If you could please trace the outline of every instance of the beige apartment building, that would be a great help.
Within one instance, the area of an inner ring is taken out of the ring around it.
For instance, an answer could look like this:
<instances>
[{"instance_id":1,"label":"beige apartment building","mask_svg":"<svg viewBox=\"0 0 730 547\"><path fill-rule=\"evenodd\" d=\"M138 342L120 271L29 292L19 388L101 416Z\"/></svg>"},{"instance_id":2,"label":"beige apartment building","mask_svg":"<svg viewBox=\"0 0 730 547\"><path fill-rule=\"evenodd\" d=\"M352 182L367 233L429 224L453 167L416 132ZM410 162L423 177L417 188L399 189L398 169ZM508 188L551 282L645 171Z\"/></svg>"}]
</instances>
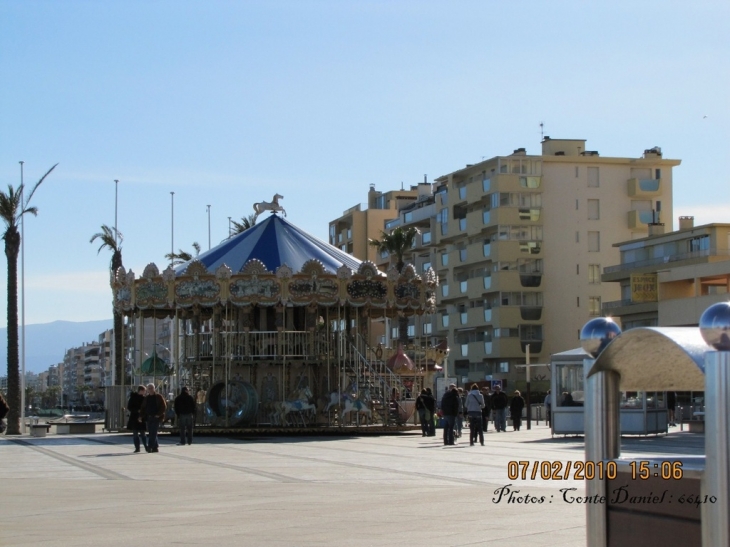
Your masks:
<instances>
[{"instance_id":1,"label":"beige apartment building","mask_svg":"<svg viewBox=\"0 0 730 547\"><path fill-rule=\"evenodd\" d=\"M419 273L433 266L440 279L436 316L416 318L409 334L430 336L433 342L447 338L450 349L448 372L460 380L507 379L511 386L525 374L514 366L526 362L528 344L532 363L547 363L551 354L578 347L580 328L591 318L602 314L602 303L620 298L620 288L614 283L601 283L602 267L619 262L619 252L612 243L646 237L650 224L672 218L672 169L681 162L663 158L660 148L650 148L637 158L603 157L596 151L586 150L586 140L544 138L540 155L530 155L523 147L506 156L497 156L437 178L430 189L424 188L414 201L398 209L398 216L384 225L388 231L398 226L417 226L422 232L410 258ZM388 257L376 257L376 262L383 266Z\"/></svg>"},{"instance_id":2,"label":"beige apartment building","mask_svg":"<svg viewBox=\"0 0 730 547\"><path fill-rule=\"evenodd\" d=\"M369 239L379 239L385 226L385 222L397 217L399 210L416 201L420 192L430 192L430 184L424 183L415 186L411 186L409 190L397 190L385 192L376 191L374 183L370 185L367 204L358 204L346 210L341 217L329 223L329 243L345 252L351 254L361 260L377 261L375 248L368 244Z\"/></svg>"},{"instance_id":3,"label":"beige apartment building","mask_svg":"<svg viewBox=\"0 0 730 547\"><path fill-rule=\"evenodd\" d=\"M652 227L653 234L642 239L620 242L615 244L620 254L620 263L604 268L602 279L605 284L615 283L620 287L620 299L603 303L603 314L616 317L624 330L644 326L698 326L700 316L712 304L727 300L730 292L730 224L715 223L694 227L693 217L680 217L679 231L664 233L661 226Z\"/></svg>"}]
</instances>

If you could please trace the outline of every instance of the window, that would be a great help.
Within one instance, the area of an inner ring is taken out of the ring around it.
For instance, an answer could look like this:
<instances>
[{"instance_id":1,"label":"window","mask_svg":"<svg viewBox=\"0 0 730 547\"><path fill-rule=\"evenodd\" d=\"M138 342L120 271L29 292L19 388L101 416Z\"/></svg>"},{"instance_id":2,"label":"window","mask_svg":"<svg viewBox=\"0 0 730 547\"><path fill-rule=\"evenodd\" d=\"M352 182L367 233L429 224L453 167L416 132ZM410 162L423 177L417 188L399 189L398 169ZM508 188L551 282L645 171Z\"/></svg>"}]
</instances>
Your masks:
<instances>
[{"instance_id":1,"label":"window","mask_svg":"<svg viewBox=\"0 0 730 547\"><path fill-rule=\"evenodd\" d=\"M508 373L509 371L509 362L500 362L498 366L498 369L500 373Z\"/></svg>"},{"instance_id":2,"label":"window","mask_svg":"<svg viewBox=\"0 0 730 547\"><path fill-rule=\"evenodd\" d=\"M449 325L449 315L445 312L443 312L441 318L442 327L447 328Z\"/></svg>"},{"instance_id":3,"label":"window","mask_svg":"<svg viewBox=\"0 0 730 547\"><path fill-rule=\"evenodd\" d=\"M449 288L448 284L442 284L441 287L442 297L447 297L449 293Z\"/></svg>"},{"instance_id":4,"label":"window","mask_svg":"<svg viewBox=\"0 0 730 547\"><path fill-rule=\"evenodd\" d=\"M599 167L588 167L588 187L599 187L600 183L599 178Z\"/></svg>"},{"instance_id":5,"label":"window","mask_svg":"<svg viewBox=\"0 0 730 547\"><path fill-rule=\"evenodd\" d=\"M588 204L588 220L599 220L600 216L599 205L599 199L588 199L587 206Z\"/></svg>"},{"instance_id":6,"label":"window","mask_svg":"<svg viewBox=\"0 0 730 547\"><path fill-rule=\"evenodd\" d=\"M599 264L589 264L588 269L588 282L592 284L597 284L601 282L601 269Z\"/></svg>"},{"instance_id":7,"label":"window","mask_svg":"<svg viewBox=\"0 0 730 547\"><path fill-rule=\"evenodd\" d=\"M601 297L597 296L590 296L589 299L589 316L601 316Z\"/></svg>"},{"instance_id":8,"label":"window","mask_svg":"<svg viewBox=\"0 0 730 547\"><path fill-rule=\"evenodd\" d=\"M588 252L600 252L600 231L588 231Z\"/></svg>"},{"instance_id":9,"label":"window","mask_svg":"<svg viewBox=\"0 0 730 547\"><path fill-rule=\"evenodd\" d=\"M441 262L442 266L447 266L448 264L448 254L447 252L443 252L441 255Z\"/></svg>"},{"instance_id":10,"label":"window","mask_svg":"<svg viewBox=\"0 0 730 547\"><path fill-rule=\"evenodd\" d=\"M422 328L422 333L425 335L430 335L432 332L432 326L431 322L426 322L428 323L423 323Z\"/></svg>"},{"instance_id":11,"label":"window","mask_svg":"<svg viewBox=\"0 0 730 547\"><path fill-rule=\"evenodd\" d=\"M429 268L431 268L431 262L424 262L423 266L422 267L422 271L424 272L428 271Z\"/></svg>"},{"instance_id":12,"label":"window","mask_svg":"<svg viewBox=\"0 0 730 547\"><path fill-rule=\"evenodd\" d=\"M408 325L407 329L407 333L409 337L414 337L415 335L415 325Z\"/></svg>"},{"instance_id":13,"label":"window","mask_svg":"<svg viewBox=\"0 0 730 547\"><path fill-rule=\"evenodd\" d=\"M520 177L520 186L524 188L540 188L540 177L531 176L529 177Z\"/></svg>"},{"instance_id":14,"label":"window","mask_svg":"<svg viewBox=\"0 0 730 547\"><path fill-rule=\"evenodd\" d=\"M431 243L431 235L430 231L428 232L424 232L422 235L422 243L423 245L427 245Z\"/></svg>"}]
</instances>

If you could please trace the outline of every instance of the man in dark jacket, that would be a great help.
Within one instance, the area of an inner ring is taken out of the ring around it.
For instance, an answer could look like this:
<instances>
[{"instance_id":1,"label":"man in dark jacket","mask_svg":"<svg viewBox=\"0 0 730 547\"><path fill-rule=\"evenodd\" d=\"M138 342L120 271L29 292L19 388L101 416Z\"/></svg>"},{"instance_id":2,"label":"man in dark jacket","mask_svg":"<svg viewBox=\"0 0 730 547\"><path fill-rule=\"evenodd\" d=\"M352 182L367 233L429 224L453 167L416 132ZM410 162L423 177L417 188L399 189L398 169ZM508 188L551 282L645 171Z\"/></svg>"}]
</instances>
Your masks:
<instances>
[{"instance_id":1,"label":"man in dark jacket","mask_svg":"<svg viewBox=\"0 0 730 547\"><path fill-rule=\"evenodd\" d=\"M159 426L164 418L167 405L161 394L157 393L154 384L147 384L147 393L140 409L140 416L142 420L146 422L149 437L148 446L150 452L159 452L158 433Z\"/></svg>"},{"instance_id":2,"label":"man in dark jacket","mask_svg":"<svg viewBox=\"0 0 730 547\"><path fill-rule=\"evenodd\" d=\"M189 388L186 386L181 389L181 393L174 399L174 410L176 415L179 428L180 440L179 445L186 445L186 439L188 446L192 444L194 418L196 410L196 404L194 399L189 392Z\"/></svg>"},{"instance_id":3,"label":"man in dark jacket","mask_svg":"<svg viewBox=\"0 0 730 547\"><path fill-rule=\"evenodd\" d=\"M488 386L483 389L483 394L485 405L482 409L482 414L483 430L486 434L488 426L488 422L492 408L491 405L491 392Z\"/></svg>"},{"instance_id":4,"label":"man in dark jacket","mask_svg":"<svg viewBox=\"0 0 730 547\"><path fill-rule=\"evenodd\" d=\"M432 392L431 388L426 388L426 395L423 396L423 400L426 410L427 417L428 423L427 436L435 436L434 414L436 409L436 402Z\"/></svg>"},{"instance_id":5,"label":"man in dark jacket","mask_svg":"<svg viewBox=\"0 0 730 547\"><path fill-rule=\"evenodd\" d=\"M505 393L503 393L499 384L496 384L491 398L492 408L494 417L495 429L499 432L506 432L506 409L508 405L508 399Z\"/></svg>"},{"instance_id":6,"label":"man in dark jacket","mask_svg":"<svg viewBox=\"0 0 730 547\"><path fill-rule=\"evenodd\" d=\"M455 384L450 384L449 388L444 395L441 402L441 408L444 420L444 445L454 445L455 441L454 428L460 408L460 404L459 395Z\"/></svg>"},{"instance_id":7,"label":"man in dark jacket","mask_svg":"<svg viewBox=\"0 0 730 547\"><path fill-rule=\"evenodd\" d=\"M145 397L145 386L138 386L136 392L131 392L128 400L127 407L129 414L127 428L133 432L133 441L135 448L134 453L140 453L140 440L144 447L146 452L150 452L145 432L146 430L146 424L141 420L140 413Z\"/></svg>"}]
</instances>

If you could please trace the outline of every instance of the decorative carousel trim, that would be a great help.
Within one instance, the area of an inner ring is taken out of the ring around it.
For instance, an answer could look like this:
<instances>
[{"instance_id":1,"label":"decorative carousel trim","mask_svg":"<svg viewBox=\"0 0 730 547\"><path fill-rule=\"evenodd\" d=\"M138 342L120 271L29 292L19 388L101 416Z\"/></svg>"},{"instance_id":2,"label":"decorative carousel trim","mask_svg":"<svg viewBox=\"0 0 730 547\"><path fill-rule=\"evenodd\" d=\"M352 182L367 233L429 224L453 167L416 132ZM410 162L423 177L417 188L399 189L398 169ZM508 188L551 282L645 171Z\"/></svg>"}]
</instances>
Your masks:
<instances>
[{"instance_id":1,"label":"decorative carousel trim","mask_svg":"<svg viewBox=\"0 0 730 547\"><path fill-rule=\"evenodd\" d=\"M215 277L220 281L224 281L230 279L232 275L232 270L223 262L215 271Z\"/></svg>"},{"instance_id":2,"label":"decorative carousel trim","mask_svg":"<svg viewBox=\"0 0 730 547\"><path fill-rule=\"evenodd\" d=\"M160 276L159 268L157 266L153 261L145 267L143 271L142 278L150 280L156 277Z\"/></svg>"},{"instance_id":3,"label":"decorative carousel trim","mask_svg":"<svg viewBox=\"0 0 730 547\"><path fill-rule=\"evenodd\" d=\"M382 273L372 261L366 261L361 263L358 269L357 273L365 277L366 279L370 279L374 277L382 277Z\"/></svg>"},{"instance_id":4,"label":"decorative carousel trim","mask_svg":"<svg viewBox=\"0 0 730 547\"><path fill-rule=\"evenodd\" d=\"M263 262L255 258L251 259L244 264L239 273L245 275L263 275L273 273L268 270Z\"/></svg>"},{"instance_id":5,"label":"decorative carousel trim","mask_svg":"<svg viewBox=\"0 0 730 547\"><path fill-rule=\"evenodd\" d=\"M310 259L303 264L299 274L316 276L328 275L322 262L316 259Z\"/></svg>"},{"instance_id":6,"label":"decorative carousel trim","mask_svg":"<svg viewBox=\"0 0 730 547\"><path fill-rule=\"evenodd\" d=\"M209 275L209 272L204 264L198 259L194 259L193 261L189 263L189 264L183 274L194 277L200 276Z\"/></svg>"},{"instance_id":7,"label":"decorative carousel trim","mask_svg":"<svg viewBox=\"0 0 730 547\"><path fill-rule=\"evenodd\" d=\"M353 276L353 272L350 268L343 264L343 265L339 267L336 271L336 275L337 279L342 280L349 280Z\"/></svg>"},{"instance_id":8,"label":"decorative carousel trim","mask_svg":"<svg viewBox=\"0 0 730 547\"><path fill-rule=\"evenodd\" d=\"M168 265L168 267L163 271L162 276L163 280L167 283L170 283L174 281L175 277L175 271L172 265Z\"/></svg>"},{"instance_id":9,"label":"decorative carousel trim","mask_svg":"<svg viewBox=\"0 0 730 547\"><path fill-rule=\"evenodd\" d=\"M293 269L284 263L276 270L275 274L278 279L290 279L293 275Z\"/></svg>"},{"instance_id":10,"label":"decorative carousel trim","mask_svg":"<svg viewBox=\"0 0 730 547\"><path fill-rule=\"evenodd\" d=\"M394 265L393 265L388 269L387 273L387 277L388 281L392 282L396 282L400 276L401 275L400 273Z\"/></svg>"}]
</instances>

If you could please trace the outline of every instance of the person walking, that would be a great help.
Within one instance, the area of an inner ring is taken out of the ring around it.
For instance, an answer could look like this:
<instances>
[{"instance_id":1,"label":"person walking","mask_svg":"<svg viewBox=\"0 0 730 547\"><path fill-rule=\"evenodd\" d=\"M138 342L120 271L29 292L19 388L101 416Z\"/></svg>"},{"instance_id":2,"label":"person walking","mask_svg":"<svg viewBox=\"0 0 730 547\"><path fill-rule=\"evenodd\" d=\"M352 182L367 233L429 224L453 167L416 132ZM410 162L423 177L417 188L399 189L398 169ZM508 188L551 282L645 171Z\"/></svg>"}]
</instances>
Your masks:
<instances>
[{"instance_id":1,"label":"person walking","mask_svg":"<svg viewBox=\"0 0 730 547\"><path fill-rule=\"evenodd\" d=\"M544 400L544 406L546 413L546 424L551 427L551 392L552 391L548 390Z\"/></svg>"},{"instance_id":2,"label":"person walking","mask_svg":"<svg viewBox=\"0 0 730 547\"><path fill-rule=\"evenodd\" d=\"M141 406L140 413L141 418L146 424L149 437L148 444L149 452L159 452L158 434L159 426L164 418L167 405L163 396L156 392L155 385L151 383L147 385L147 393Z\"/></svg>"},{"instance_id":3,"label":"person walking","mask_svg":"<svg viewBox=\"0 0 730 547\"><path fill-rule=\"evenodd\" d=\"M482 410L485 406L484 398L480 392L477 384L473 384L469 392L466 397L466 411L469 419L470 435L470 446L474 445L478 436L481 445L484 446L484 438L482 424Z\"/></svg>"},{"instance_id":4,"label":"person walking","mask_svg":"<svg viewBox=\"0 0 730 547\"><path fill-rule=\"evenodd\" d=\"M444 424L444 430L443 437L444 445L455 445L455 434L454 429L459 410L460 404L459 397L456 385L452 383L444 395L441 402L441 409L443 414Z\"/></svg>"},{"instance_id":5,"label":"person walking","mask_svg":"<svg viewBox=\"0 0 730 547\"><path fill-rule=\"evenodd\" d=\"M421 427L422 436L427 436L428 432L428 426L426 416L427 412L424 401L424 397L426 396L426 390L422 389L419 396L416 398L415 405L415 409L417 410Z\"/></svg>"},{"instance_id":6,"label":"person walking","mask_svg":"<svg viewBox=\"0 0 730 547\"><path fill-rule=\"evenodd\" d=\"M5 432L7 428L7 424L5 418L9 412L10 408L1 392L0 395L0 434Z\"/></svg>"},{"instance_id":7,"label":"person walking","mask_svg":"<svg viewBox=\"0 0 730 547\"><path fill-rule=\"evenodd\" d=\"M676 392L670 390L667 394L667 402L668 418L669 426L676 426L675 416L676 402Z\"/></svg>"},{"instance_id":8,"label":"person walking","mask_svg":"<svg viewBox=\"0 0 730 547\"><path fill-rule=\"evenodd\" d=\"M431 388L426 388L426 394L423 398L423 400L426 410L427 426L428 424L427 433L428 436L435 436L434 414L436 409L436 402L432 392Z\"/></svg>"},{"instance_id":9,"label":"person walking","mask_svg":"<svg viewBox=\"0 0 730 547\"><path fill-rule=\"evenodd\" d=\"M458 397L459 405L459 409L456 420L455 429L455 437L457 438L461 437L464 422L464 418L466 413L465 406L465 397L463 388L457 388Z\"/></svg>"},{"instance_id":10,"label":"person walking","mask_svg":"<svg viewBox=\"0 0 730 547\"><path fill-rule=\"evenodd\" d=\"M488 428L488 423L491 411L491 406L492 402L491 397L491 393L489 387L485 387L483 390L483 394L485 405L482 409L482 424L483 432L486 433Z\"/></svg>"},{"instance_id":11,"label":"person walking","mask_svg":"<svg viewBox=\"0 0 730 547\"><path fill-rule=\"evenodd\" d=\"M178 445L184 446L187 438L187 444L192 445L194 419L196 408L195 399L190 395L188 386L184 386L181 390L181 393L174 399L174 409L176 416L179 429L180 441Z\"/></svg>"},{"instance_id":12,"label":"person walking","mask_svg":"<svg viewBox=\"0 0 730 547\"><path fill-rule=\"evenodd\" d=\"M129 413L129 418L127 424L127 429L131 430L133 434L134 452L139 454L140 450L140 440L146 452L150 452L147 441L146 433L146 424L141 418L140 414L141 408L145 398L145 387L140 385L135 390L131 392L127 403L127 409Z\"/></svg>"},{"instance_id":13,"label":"person walking","mask_svg":"<svg viewBox=\"0 0 730 547\"><path fill-rule=\"evenodd\" d=\"M522 418L522 412L525 406L525 402L518 390L515 390L514 395L510 403L510 412L513 424L514 431L519 431L521 426Z\"/></svg>"},{"instance_id":14,"label":"person walking","mask_svg":"<svg viewBox=\"0 0 730 547\"><path fill-rule=\"evenodd\" d=\"M506 432L506 411L508 404L508 399L505 393L503 393L499 384L494 385L494 391L491 398L492 408L494 417L495 429L499 432Z\"/></svg>"}]
</instances>

